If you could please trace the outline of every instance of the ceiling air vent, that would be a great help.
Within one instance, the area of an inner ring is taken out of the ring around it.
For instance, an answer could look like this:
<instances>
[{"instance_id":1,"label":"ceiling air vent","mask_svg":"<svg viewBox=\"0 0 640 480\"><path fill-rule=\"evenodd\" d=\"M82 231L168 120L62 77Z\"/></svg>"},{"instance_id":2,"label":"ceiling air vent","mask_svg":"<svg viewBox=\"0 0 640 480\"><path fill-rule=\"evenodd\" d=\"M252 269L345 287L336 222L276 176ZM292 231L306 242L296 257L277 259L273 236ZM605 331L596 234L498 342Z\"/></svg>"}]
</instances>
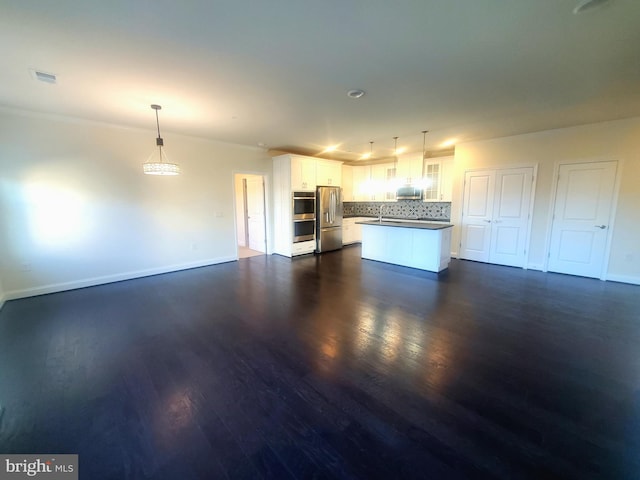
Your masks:
<instances>
[{"instance_id":1,"label":"ceiling air vent","mask_svg":"<svg viewBox=\"0 0 640 480\"><path fill-rule=\"evenodd\" d=\"M57 78L55 74L45 72L33 69L32 68L31 73L34 79L47 83L52 84L56 84L57 82Z\"/></svg>"}]
</instances>

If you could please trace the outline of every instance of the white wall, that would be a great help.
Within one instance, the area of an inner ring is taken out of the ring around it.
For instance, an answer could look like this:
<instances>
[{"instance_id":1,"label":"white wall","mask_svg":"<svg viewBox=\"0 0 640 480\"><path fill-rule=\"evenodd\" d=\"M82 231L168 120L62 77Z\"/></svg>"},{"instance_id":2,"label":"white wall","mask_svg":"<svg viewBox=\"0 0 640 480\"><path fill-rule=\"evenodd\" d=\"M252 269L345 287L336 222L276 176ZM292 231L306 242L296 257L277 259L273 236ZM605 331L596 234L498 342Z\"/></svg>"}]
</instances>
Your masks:
<instances>
[{"instance_id":1,"label":"white wall","mask_svg":"<svg viewBox=\"0 0 640 480\"><path fill-rule=\"evenodd\" d=\"M550 215L554 170L557 162L565 161L618 160L623 168L617 210L615 218L607 279L640 284L640 199L640 118L625 120L588 125L464 144L456 146L455 161L454 200L452 207L452 223L460 225L464 171L469 169L508 165L539 164L529 257L529 266L539 269L544 263ZM458 250L460 232L457 226L453 233L454 251Z\"/></svg>"},{"instance_id":2,"label":"white wall","mask_svg":"<svg viewBox=\"0 0 640 480\"><path fill-rule=\"evenodd\" d=\"M174 178L142 175L142 164L155 148L155 132L0 109L0 269L5 295L7 299L237 259L234 208L234 172L244 170L271 175L271 160L264 150L162 132L169 158L182 166L183 174Z\"/></svg>"}]
</instances>

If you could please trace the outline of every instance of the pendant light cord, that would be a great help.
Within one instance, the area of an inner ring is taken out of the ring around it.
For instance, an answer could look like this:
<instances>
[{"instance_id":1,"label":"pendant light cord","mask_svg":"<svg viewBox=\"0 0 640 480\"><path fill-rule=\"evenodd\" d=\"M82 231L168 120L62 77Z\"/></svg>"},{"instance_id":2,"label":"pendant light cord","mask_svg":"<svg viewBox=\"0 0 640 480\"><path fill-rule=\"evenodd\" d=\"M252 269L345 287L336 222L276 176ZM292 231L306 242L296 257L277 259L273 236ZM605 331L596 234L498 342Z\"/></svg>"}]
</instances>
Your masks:
<instances>
[{"instance_id":1,"label":"pendant light cord","mask_svg":"<svg viewBox=\"0 0 640 480\"><path fill-rule=\"evenodd\" d=\"M426 131L422 131L423 135L423 140L422 159L422 178L424 181L425 169L425 157L426 151L425 153L426 145L426 133L428 133L427 129Z\"/></svg>"},{"instance_id":2,"label":"pendant light cord","mask_svg":"<svg viewBox=\"0 0 640 480\"><path fill-rule=\"evenodd\" d=\"M159 124L158 109L155 109L156 117L157 126L158 138L161 138L159 126Z\"/></svg>"}]
</instances>

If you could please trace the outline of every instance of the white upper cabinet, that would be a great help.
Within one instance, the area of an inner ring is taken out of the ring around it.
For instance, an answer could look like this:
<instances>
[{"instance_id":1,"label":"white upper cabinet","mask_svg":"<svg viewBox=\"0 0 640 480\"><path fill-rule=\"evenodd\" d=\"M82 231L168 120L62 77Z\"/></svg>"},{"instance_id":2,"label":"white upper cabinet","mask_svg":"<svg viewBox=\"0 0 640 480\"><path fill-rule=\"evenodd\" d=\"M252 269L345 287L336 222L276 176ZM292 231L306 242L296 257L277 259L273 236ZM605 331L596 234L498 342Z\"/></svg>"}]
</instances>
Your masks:
<instances>
[{"instance_id":1,"label":"white upper cabinet","mask_svg":"<svg viewBox=\"0 0 640 480\"><path fill-rule=\"evenodd\" d=\"M454 156L440 158L442 174L441 176L440 195L440 201L451 202L452 200L453 180L454 160Z\"/></svg>"},{"instance_id":2,"label":"white upper cabinet","mask_svg":"<svg viewBox=\"0 0 640 480\"><path fill-rule=\"evenodd\" d=\"M396 178L396 163L386 163L384 164L371 165L371 173L370 190L373 196L371 199L375 201L396 201L396 193L398 186L398 182Z\"/></svg>"},{"instance_id":3,"label":"white upper cabinet","mask_svg":"<svg viewBox=\"0 0 640 480\"><path fill-rule=\"evenodd\" d=\"M402 184L412 184L417 185L422 178L422 153L415 153L398 156L397 173L398 183Z\"/></svg>"},{"instance_id":4,"label":"white upper cabinet","mask_svg":"<svg viewBox=\"0 0 640 480\"><path fill-rule=\"evenodd\" d=\"M306 157L291 155L291 189L295 191L298 190L307 190L312 191L316 189L316 159Z\"/></svg>"},{"instance_id":5,"label":"white upper cabinet","mask_svg":"<svg viewBox=\"0 0 640 480\"><path fill-rule=\"evenodd\" d=\"M452 195L452 181L453 157L436 157L434 158L428 158L424 160L424 174L423 183L424 187L423 194L423 200L429 202L436 202L443 201L450 202Z\"/></svg>"},{"instance_id":6,"label":"white upper cabinet","mask_svg":"<svg viewBox=\"0 0 640 480\"><path fill-rule=\"evenodd\" d=\"M373 193L371 189L371 166L352 166L352 181L353 201L371 201L373 198Z\"/></svg>"},{"instance_id":7,"label":"white upper cabinet","mask_svg":"<svg viewBox=\"0 0 640 480\"><path fill-rule=\"evenodd\" d=\"M441 163L439 159L425 159L424 163L423 190L423 200L431 202L440 201L441 193Z\"/></svg>"},{"instance_id":8,"label":"white upper cabinet","mask_svg":"<svg viewBox=\"0 0 640 480\"><path fill-rule=\"evenodd\" d=\"M341 186L342 182L342 162L318 159L316 162L316 184L322 186Z\"/></svg>"},{"instance_id":9,"label":"white upper cabinet","mask_svg":"<svg viewBox=\"0 0 640 480\"><path fill-rule=\"evenodd\" d=\"M395 163L380 164L360 166L352 166L353 201L395 201L398 182L395 172Z\"/></svg>"},{"instance_id":10,"label":"white upper cabinet","mask_svg":"<svg viewBox=\"0 0 640 480\"><path fill-rule=\"evenodd\" d=\"M353 167L349 165L342 165L342 181L343 197L343 201L348 201L346 202L354 201L354 192L353 171Z\"/></svg>"},{"instance_id":11,"label":"white upper cabinet","mask_svg":"<svg viewBox=\"0 0 640 480\"><path fill-rule=\"evenodd\" d=\"M342 180L342 162L329 160L319 159L297 155L286 154L274 158L281 159L290 167L290 182L292 191L314 191L318 185L325 186L341 186Z\"/></svg>"}]
</instances>

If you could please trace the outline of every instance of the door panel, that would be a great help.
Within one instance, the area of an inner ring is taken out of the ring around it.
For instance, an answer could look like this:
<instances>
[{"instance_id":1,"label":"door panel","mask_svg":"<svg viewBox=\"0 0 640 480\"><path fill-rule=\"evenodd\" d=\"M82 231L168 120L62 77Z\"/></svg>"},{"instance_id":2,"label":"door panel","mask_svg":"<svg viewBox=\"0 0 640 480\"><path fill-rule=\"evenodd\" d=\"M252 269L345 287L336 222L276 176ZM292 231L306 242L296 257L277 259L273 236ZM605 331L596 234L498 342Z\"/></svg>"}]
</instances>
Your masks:
<instances>
[{"instance_id":1,"label":"door panel","mask_svg":"<svg viewBox=\"0 0 640 480\"><path fill-rule=\"evenodd\" d=\"M523 172L517 172L513 173L498 173L499 185L499 194L496 199L496 211L494 217L501 219L518 219L522 217L523 213L523 192L526 186L525 183L527 175Z\"/></svg>"},{"instance_id":2,"label":"door panel","mask_svg":"<svg viewBox=\"0 0 640 480\"><path fill-rule=\"evenodd\" d=\"M558 259L563 262L567 262L577 264L588 264L594 253L595 239L594 232L576 231L565 230L560 233L561 236L559 244ZM575 245L580 245L580 248L574 248Z\"/></svg>"},{"instance_id":3,"label":"door panel","mask_svg":"<svg viewBox=\"0 0 640 480\"><path fill-rule=\"evenodd\" d=\"M247 206L248 222L249 248L262 252L266 251L265 221L264 200L264 193L263 180L261 176L256 176L252 175L247 177L246 181L247 189Z\"/></svg>"},{"instance_id":4,"label":"door panel","mask_svg":"<svg viewBox=\"0 0 640 480\"><path fill-rule=\"evenodd\" d=\"M529 217L533 178L533 167L494 169L465 173L464 203L462 225L462 237L460 253L461 258L505 265L525 267L527 256L525 250L528 237Z\"/></svg>"},{"instance_id":5,"label":"door panel","mask_svg":"<svg viewBox=\"0 0 640 480\"><path fill-rule=\"evenodd\" d=\"M520 234L520 229L516 227L498 226L491 227L495 230L495 241L492 250L497 255L503 255L514 256L518 255L518 246L520 243L519 232Z\"/></svg>"},{"instance_id":6,"label":"door panel","mask_svg":"<svg viewBox=\"0 0 640 480\"><path fill-rule=\"evenodd\" d=\"M466 259L487 262L489 258L490 236L490 227L493 204L493 198L495 187L495 176L493 172L465 172L465 185L463 209L462 237L460 257Z\"/></svg>"},{"instance_id":7,"label":"door panel","mask_svg":"<svg viewBox=\"0 0 640 480\"><path fill-rule=\"evenodd\" d=\"M492 176L485 174L475 175L471 174L468 179L469 191L468 199L470 200L468 204L467 215L469 218L478 217L483 219L487 218L492 214L490 213L493 185L494 181Z\"/></svg>"},{"instance_id":8,"label":"door panel","mask_svg":"<svg viewBox=\"0 0 640 480\"><path fill-rule=\"evenodd\" d=\"M550 245L548 271L598 278L601 277L605 259L607 238L614 192L617 161L560 165Z\"/></svg>"},{"instance_id":9,"label":"door panel","mask_svg":"<svg viewBox=\"0 0 640 480\"><path fill-rule=\"evenodd\" d=\"M525 250L528 236L529 216L533 178L533 167L524 168L504 169L496 171L496 183L495 206L492 218L492 235L489 262L508 266L525 267L527 256Z\"/></svg>"},{"instance_id":10,"label":"door panel","mask_svg":"<svg viewBox=\"0 0 640 480\"><path fill-rule=\"evenodd\" d=\"M465 236L463 242L465 249L465 258L467 259L481 261L486 261L488 251L488 247L487 243L490 238L489 229L489 225L468 225L465 229Z\"/></svg>"}]
</instances>

